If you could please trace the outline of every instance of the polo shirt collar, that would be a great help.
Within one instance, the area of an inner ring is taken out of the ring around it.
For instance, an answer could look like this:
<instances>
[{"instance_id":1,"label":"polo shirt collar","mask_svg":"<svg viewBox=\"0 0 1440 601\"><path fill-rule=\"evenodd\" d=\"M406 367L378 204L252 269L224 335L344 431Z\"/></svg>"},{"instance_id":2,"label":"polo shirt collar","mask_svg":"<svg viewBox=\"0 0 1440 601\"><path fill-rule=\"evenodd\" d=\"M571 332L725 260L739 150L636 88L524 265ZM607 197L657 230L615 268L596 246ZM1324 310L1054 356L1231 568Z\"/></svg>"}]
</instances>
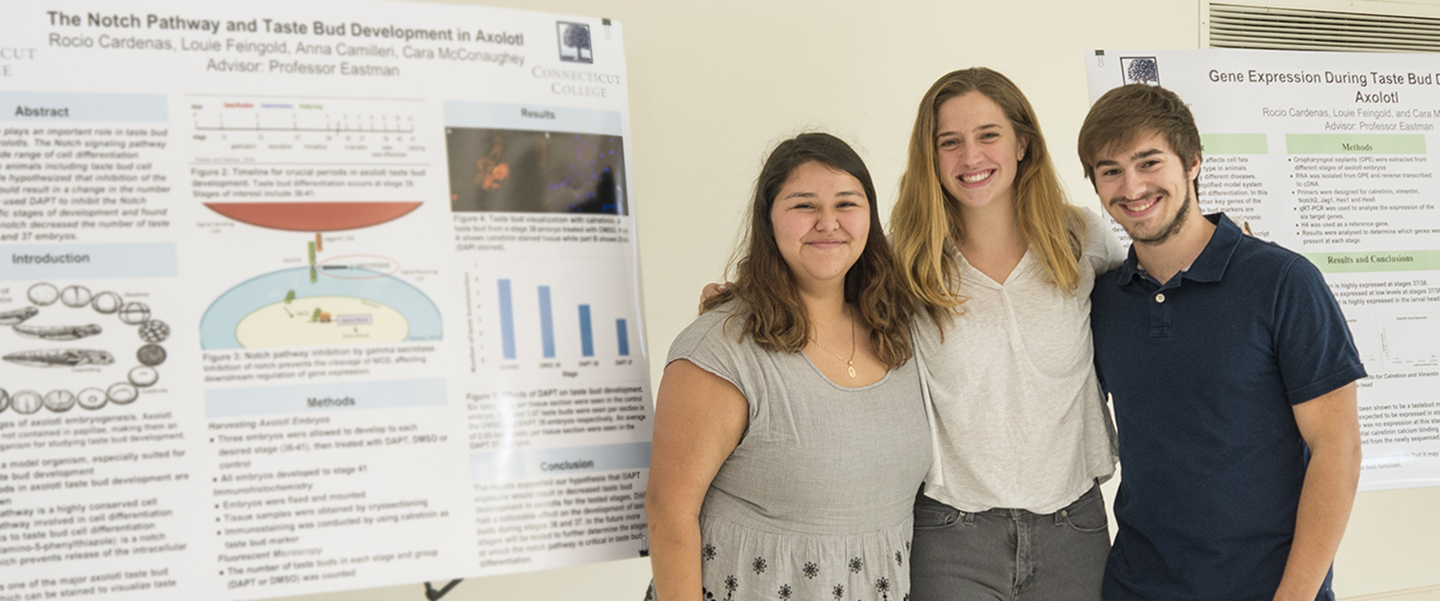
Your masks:
<instances>
[{"instance_id":1,"label":"polo shirt collar","mask_svg":"<svg viewBox=\"0 0 1440 601\"><path fill-rule=\"evenodd\" d=\"M1217 226L1206 246L1190 267L1183 271L1178 275L1192 281L1207 282L1217 282L1221 280L1230 259L1244 234L1224 213L1215 213L1203 216ZM1134 247L1132 242L1126 259L1118 269L1117 278L1117 286L1126 286L1138 275L1142 273Z\"/></svg>"}]
</instances>

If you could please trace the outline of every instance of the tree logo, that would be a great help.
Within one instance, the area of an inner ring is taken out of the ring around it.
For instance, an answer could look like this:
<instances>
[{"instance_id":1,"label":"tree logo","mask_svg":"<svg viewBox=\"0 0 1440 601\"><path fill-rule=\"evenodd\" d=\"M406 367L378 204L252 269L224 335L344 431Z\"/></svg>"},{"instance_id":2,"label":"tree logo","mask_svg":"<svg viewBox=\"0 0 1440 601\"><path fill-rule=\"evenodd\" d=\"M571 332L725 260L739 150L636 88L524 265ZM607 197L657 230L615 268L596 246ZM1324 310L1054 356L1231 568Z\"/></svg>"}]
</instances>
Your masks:
<instances>
[{"instance_id":1,"label":"tree logo","mask_svg":"<svg viewBox=\"0 0 1440 601\"><path fill-rule=\"evenodd\" d=\"M1159 76L1158 61L1156 57L1122 57L1120 62L1124 84L1138 84L1159 85Z\"/></svg>"},{"instance_id":2,"label":"tree logo","mask_svg":"<svg viewBox=\"0 0 1440 601\"><path fill-rule=\"evenodd\" d=\"M557 22L557 30L559 45L559 56L562 61L586 63L593 63L593 53L590 28L587 24L564 22Z\"/></svg>"}]
</instances>

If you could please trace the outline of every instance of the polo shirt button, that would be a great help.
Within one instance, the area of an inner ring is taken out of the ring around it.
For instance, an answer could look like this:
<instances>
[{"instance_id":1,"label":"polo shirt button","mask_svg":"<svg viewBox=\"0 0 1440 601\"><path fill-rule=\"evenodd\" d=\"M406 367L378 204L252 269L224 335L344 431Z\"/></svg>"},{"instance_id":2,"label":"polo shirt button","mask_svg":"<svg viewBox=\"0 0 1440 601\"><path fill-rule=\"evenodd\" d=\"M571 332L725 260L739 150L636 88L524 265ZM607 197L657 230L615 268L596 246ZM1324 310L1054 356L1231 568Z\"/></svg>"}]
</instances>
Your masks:
<instances>
[{"instance_id":1,"label":"polo shirt button","mask_svg":"<svg viewBox=\"0 0 1440 601\"><path fill-rule=\"evenodd\" d=\"M1157 293L1155 296L1155 300L1157 303L1161 303L1165 302L1166 299L1164 294L1162 293Z\"/></svg>"}]
</instances>

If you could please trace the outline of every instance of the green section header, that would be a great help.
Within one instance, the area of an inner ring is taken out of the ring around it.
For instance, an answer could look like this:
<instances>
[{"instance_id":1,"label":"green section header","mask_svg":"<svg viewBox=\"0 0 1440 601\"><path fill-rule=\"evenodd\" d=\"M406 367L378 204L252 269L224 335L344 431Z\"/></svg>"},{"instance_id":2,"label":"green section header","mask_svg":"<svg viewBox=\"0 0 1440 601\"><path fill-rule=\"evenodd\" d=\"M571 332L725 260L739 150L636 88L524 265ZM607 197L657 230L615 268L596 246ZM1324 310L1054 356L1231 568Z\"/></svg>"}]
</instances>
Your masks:
<instances>
[{"instance_id":1,"label":"green section header","mask_svg":"<svg viewBox=\"0 0 1440 601\"><path fill-rule=\"evenodd\" d=\"M1343 273L1440 270L1440 251L1386 251L1364 252L1308 253L1304 255L1324 273Z\"/></svg>"},{"instance_id":2,"label":"green section header","mask_svg":"<svg viewBox=\"0 0 1440 601\"><path fill-rule=\"evenodd\" d=\"M1268 143L1266 134L1202 134L1201 138L1204 155L1257 154L1268 154Z\"/></svg>"},{"instance_id":3,"label":"green section header","mask_svg":"<svg viewBox=\"0 0 1440 601\"><path fill-rule=\"evenodd\" d=\"M1286 134L1287 153L1292 154L1427 154L1424 135L1405 134Z\"/></svg>"}]
</instances>

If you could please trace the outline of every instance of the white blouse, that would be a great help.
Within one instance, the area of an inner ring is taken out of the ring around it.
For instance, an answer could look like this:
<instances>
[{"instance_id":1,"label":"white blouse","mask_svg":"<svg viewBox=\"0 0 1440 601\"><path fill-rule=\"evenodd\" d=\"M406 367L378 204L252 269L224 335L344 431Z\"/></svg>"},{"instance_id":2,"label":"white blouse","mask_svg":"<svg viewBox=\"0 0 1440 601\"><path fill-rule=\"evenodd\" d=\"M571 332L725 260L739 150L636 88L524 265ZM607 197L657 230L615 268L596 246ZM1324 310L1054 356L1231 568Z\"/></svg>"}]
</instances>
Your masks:
<instances>
[{"instance_id":1,"label":"white blouse","mask_svg":"<svg viewBox=\"0 0 1440 601\"><path fill-rule=\"evenodd\" d=\"M1002 283L997 283L956 255L960 268L959 294L968 299L943 333L923 312L917 319L916 343L935 447L934 462L927 477L924 494L968 513L995 508L1019 508L1046 515L1062 509L1088 490L1096 480L1105 481L1114 473L1116 446L1113 421L1099 389L1094 367L1090 315L1090 296L1095 276L1119 265L1125 255L1104 222L1093 211L1085 210L1086 235L1078 289L1066 292L1055 285L1031 249Z\"/></svg>"}]
</instances>

